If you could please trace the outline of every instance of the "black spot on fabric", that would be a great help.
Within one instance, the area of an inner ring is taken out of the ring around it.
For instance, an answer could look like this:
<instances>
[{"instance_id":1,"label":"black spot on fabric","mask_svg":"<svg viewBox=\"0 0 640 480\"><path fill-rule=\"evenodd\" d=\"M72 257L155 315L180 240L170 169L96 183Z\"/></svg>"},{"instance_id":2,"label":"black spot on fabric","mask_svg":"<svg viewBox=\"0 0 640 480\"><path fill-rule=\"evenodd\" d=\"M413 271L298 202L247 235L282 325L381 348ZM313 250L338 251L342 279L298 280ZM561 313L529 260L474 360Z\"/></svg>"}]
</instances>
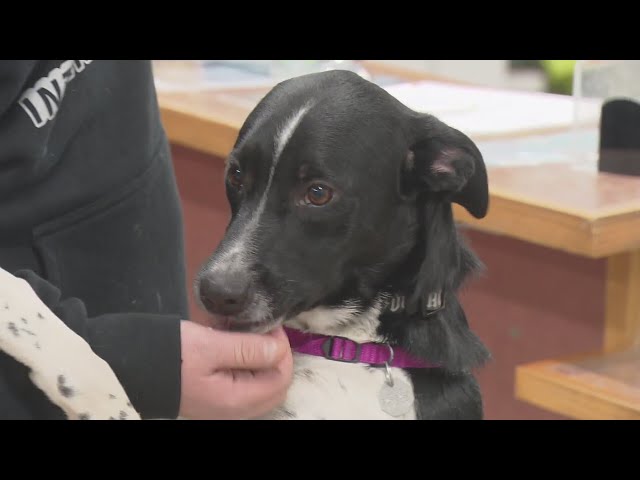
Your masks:
<instances>
[{"instance_id":1,"label":"black spot on fabric","mask_svg":"<svg viewBox=\"0 0 640 480\"><path fill-rule=\"evenodd\" d=\"M297 416L294 412L286 408L283 407L279 409L279 410L282 415L287 418L296 418Z\"/></svg>"},{"instance_id":2,"label":"black spot on fabric","mask_svg":"<svg viewBox=\"0 0 640 480\"><path fill-rule=\"evenodd\" d=\"M109 398L112 399L116 399L116 396L112 394L109 394Z\"/></svg>"},{"instance_id":3,"label":"black spot on fabric","mask_svg":"<svg viewBox=\"0 0 640 480\"><path fill-rule=\"evenodd\" d=\"M26 318L22 317L21 320L24 324L28 324L28 320Z\"/></svg>"},{"instance_id":4,"label":"black spot on fabric","mask_svg":"<svg viewBox=\"0 0 640 480\"><path fill-rule=\"evenodd\" d=\"M340 388L344 391L345 391L346 393L347 389L343 382L339 379L338 378L338 383Z\"/></svg>"},{"instance_id":5,"label":"black spot on fabric","mask_svg":"<svg viewBox=\"0 0 640 480\"><path fill-rule=\"evenodd\" d=\"M19 337L20 335L17 327L15 323L13 322L9 322L8 324L8 328L14 336Z\"/></svg>"},{"instance_id":6,"label":"black spot on fabric","mask_svg":"<svg viewBox=\"0 0 640 480\"><path fill-rule=\"evenodd\" d=\"M120 420L124 420L128 418L128 416L127 412L123 411L121 411L120 410L119 415Z\"/></svg>"},{"instance_id":7,"label":"black spot on fabric","mask_svg":"<svg viewBox=\"0 0 640 480\"><path fill-rule=\"evenodd\" d=\"M9 304L6 302L5 301L4 308L5 310L9 310L10 308L9 309Z\"/></svg>"},{"instance_id":8,"label":"black spot on fabric","mask_svg":"<svg viewBox=\"0 0 640 480\"><path fill-rule=\"evenodd\" d=\"M38 343L40 342L35 342L34 346L35 346L36 349L40 350L41 348L40 344Z\"/></svg>"},{"instance_id":9,"label":"black spot on fabric","mask_svg":"<svg viewBox=\"0 0 640 480\"><path fill-rule=\"evenodd\" d=\"M38 311L37 315L39 319L44 319L44 316L40 313Z\"/></svg>"},{"instance_id":10,"label":"black spot on fabric","mask_svg":"<svg viewBox=\"0 0 640 480\"><path fill-rule=\"evenodd\" d=\"M83 414L79 414L79 420L90 420L90 415L87 413L81 413Z\"/></svg>"},{"instance_id":11,"label":"black spot on fabric","mask_svg":"<svg viewBox=\"0 0 640 480\"><path fill-rule=\"evenodd\" d=\"M307 368L302 368L304 369L297 370L295 373L296 376L303 379L310 380L314 377L314 373L311 369Z\"/></svg>"},{"instance_id":12,"label":"black spot on fabric","mask_svg":"<svg viewBox=\"0 0 640 480\"><path fill-rule=\"evenodd\" d=\"M57 380L58 382L58 389L61 394L62 395L67 398L72 397L74 394L74 389L66 385L66 379L63 375L59 375Z\"/></svg>"},{"instance_id":13,"label":"black spot on fabric","mask_svg":"<svg viewBox=\"0 0 640 480\"><path fill-rule=\"evenodd\" d=\"M19 329L29 335L34 336L35 336L37 335L33 332L27 329L23 328Z\"/></svg>"}]
</instances>

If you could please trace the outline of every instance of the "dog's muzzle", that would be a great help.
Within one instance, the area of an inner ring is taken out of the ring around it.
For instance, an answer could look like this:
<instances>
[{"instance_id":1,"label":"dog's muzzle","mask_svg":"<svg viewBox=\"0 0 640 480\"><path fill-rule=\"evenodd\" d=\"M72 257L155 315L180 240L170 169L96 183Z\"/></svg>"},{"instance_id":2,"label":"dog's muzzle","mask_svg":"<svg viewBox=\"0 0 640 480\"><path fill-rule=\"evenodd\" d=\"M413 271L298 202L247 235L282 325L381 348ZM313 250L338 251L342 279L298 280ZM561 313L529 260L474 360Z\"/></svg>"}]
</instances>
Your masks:
<instances>
[{"instance_id":1,"label":"dog's muzzle","mask_svg":"<svg viewBox=\"0 0 640 480\"><path fill-rule=\"evenodd\" d=\"M215 315L230 316L238 315L247 309L251 301L250 287L249 282L245 280L239 275L227 275L216 277L209 275L205 275L200 279L198 293L200 300L207 311Z\"/></svg>"}]
</instances>

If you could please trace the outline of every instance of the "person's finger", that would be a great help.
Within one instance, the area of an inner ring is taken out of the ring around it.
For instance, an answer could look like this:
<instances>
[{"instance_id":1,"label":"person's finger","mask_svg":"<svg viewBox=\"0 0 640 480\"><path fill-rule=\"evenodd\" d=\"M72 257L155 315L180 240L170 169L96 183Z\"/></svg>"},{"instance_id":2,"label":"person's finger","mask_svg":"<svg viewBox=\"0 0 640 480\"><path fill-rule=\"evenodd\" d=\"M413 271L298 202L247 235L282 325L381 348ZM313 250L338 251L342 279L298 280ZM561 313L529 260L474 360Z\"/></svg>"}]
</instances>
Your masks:
<instances>
[{"instance_id":1,"label":"person's finger","mask_svg":"<svg viewBox=\"0 0 640 480\"><path fill-rule=\"evenodd\" d=\"M284 342L289 343L288 338L283 328L283 327L280 326L272 330L268 333L265 335L271 336L277 340Z\"/></svg>"},{"instance_id":2,"label":"person's finger","mask_svg":"<svg viewBox=\"0 0 640 480\"><path fill-rule=\"evenodd\" d=\"M256 418L281 405L285 400L288 388L292 380L293 363L292 354L284 356L275 369L254 371L225 371L225 403L234 411L237 418Z\"/></svg>"},{"instance_id":3,"label":"person's finger","mask_svg":"<svg viewBox=\"0 0 640 480\"><path fill-rule=\"evenodd\" d=\"M216 346L211 352L215 357L218 368L223 369L252 369L256 370L274 368L290 350L289 344L284 333L276 332L266 335L243 333L212 331L212 334L217 336L216 341Z\"/></svg>"},{"instance_id":4,"label":"person's finger","mask_svg":"<svg viewBox=\"0 0 640 480\"><path fill-rule=\"evenodd\" d=\"M231 394L241 399L260 398L263 391L265 396L274 395L274 392L280 392L285 393L292 381L293 363L292 355L285 355L274 369L257 371L251 371L251 376L243 375L235 377L231 390Z\"/></svg>"},{"instance_id":5,"label":"person's finger","mask_svg":"<svg viewBox=\"0 0 640 480\"><path fill-rule=\"evenodd\" d=\"M230 404L243 406L242 410L236 413L242 418L253 418L262 415L279 406L283 403L286 397L287 389L289 382L286 374L278 370L269 370L267 371L254 372L253 376L239 375L236 374L228 392Z\"/></svg>"},{"instance_id":6,"label":"person's finger","mask_svg":"<svg viewBox=\"0 0 640 480\"><path fill-rule=\"evenodd\" d=\"M254 371L250 370L232 370L231 372L233 379L233 381L241 381L239 380L249 381L253 378L254 378L256 374Z\"/></svg>"}]
</instances>

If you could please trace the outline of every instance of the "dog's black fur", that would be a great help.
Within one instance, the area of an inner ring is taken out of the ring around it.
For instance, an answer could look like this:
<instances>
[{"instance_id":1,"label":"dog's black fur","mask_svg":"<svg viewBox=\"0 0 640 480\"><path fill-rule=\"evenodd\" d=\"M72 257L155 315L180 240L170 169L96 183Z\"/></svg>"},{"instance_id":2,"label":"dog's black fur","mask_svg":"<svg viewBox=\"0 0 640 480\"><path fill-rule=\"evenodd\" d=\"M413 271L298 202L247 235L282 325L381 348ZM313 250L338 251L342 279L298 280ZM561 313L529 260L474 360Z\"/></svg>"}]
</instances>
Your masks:
<instances>
[{"instance_id":1,"label":"dog's black fur","mask_svg":"<svg viewBox=\"0 0 640 480\"><path fill-rule=\"evenodd\" d=\"M263 330L313 308L356 304L363 312L385 295L403 294L407 300L404 312L382 312L377 333L391 343L442 367L437 369L408 369L415 390L418 419L482 418L482 400L472 370L488 360L489 352L471 330L456 294L466 279L481 269L481 264L461 238L454 222L452 203L458 203L480 219L488 210L488 178L481 153L468 137L430 115L413 112L382 89L351 72L333 71L293 78L276 86L249 115L239 134L227 166L227 193L233 215L224 239L198 277L196 288L205 306L213 313L226 315L226 327L241 330ZM278 130L306 105L307 109L281 151L275 170L271 170ZM333 191L332 200L322 207L305 201L309 186L321 184ZM427 295L441 291L445 307L433 313L427 310ZM211 268L226 254L227 268L211 274ZM229 256L229 251L239 245L246 251ZM243 236L250 227L251 240Z\"/></svg>"}]
</instances>

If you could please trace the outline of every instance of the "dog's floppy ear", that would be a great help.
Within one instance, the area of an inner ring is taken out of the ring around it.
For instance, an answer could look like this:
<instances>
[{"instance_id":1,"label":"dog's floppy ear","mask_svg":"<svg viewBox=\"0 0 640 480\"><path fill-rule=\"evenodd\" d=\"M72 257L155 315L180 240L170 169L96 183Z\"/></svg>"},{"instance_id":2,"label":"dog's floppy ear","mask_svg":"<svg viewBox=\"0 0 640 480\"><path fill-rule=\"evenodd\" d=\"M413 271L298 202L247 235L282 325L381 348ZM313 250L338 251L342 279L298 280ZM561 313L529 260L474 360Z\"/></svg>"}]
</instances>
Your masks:
<instances>
[{"instance_id":1,"label":"dog's floppy ear","mask_svg":"<svg viewBox=\"0 0 640 480\"><path fill-rule=\"evenodd\" d=\"M404 185L415 195L421 227L418 242L421 259L415 281L415 289L410 299L411 311L419 308L424 312L430 310L431 296L441 295L444 303L454 294L461 280L460 272L471 268L456 230L451 203L458 203L477 219L487 215L489 199L487 173L483 158L478 148L468 136L429 115L414 116L412 136L404 168Z\"/></svg>"},{"instance_id":2,"label":"dog's floppy ear","mask_svg":"<svg viewBox=\"0 0 640 480\"><path fill-rule=\"evenodd\" d=\"M432 116L419 116L415 121L410 149L408 153L405 168L413 178L412 182L420 192L425 189L441 198L461 205L476 218L482 218L487 214L489 201L488 182L485 164L481 153L473 141L465 134L449 126Z\"/></svg>"}]
</instances>

